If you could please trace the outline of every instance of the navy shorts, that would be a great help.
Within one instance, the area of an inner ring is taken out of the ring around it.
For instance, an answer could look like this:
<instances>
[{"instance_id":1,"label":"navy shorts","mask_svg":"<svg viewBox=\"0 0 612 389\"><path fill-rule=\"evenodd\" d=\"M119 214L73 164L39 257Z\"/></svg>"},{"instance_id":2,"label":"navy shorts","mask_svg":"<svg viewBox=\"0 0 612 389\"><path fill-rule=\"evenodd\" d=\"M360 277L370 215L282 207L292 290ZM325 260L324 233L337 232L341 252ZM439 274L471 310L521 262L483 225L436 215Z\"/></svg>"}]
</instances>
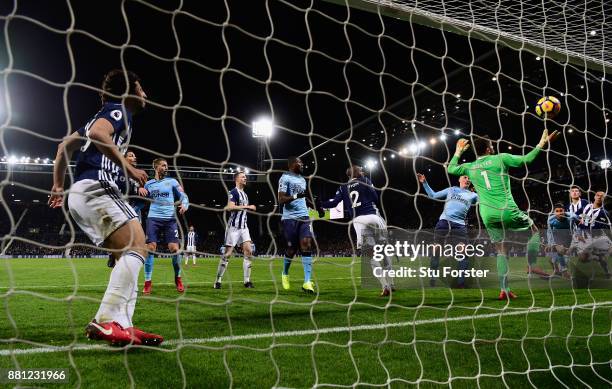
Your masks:
<instances>
[{"instance_id":1,"label":"navy shorts","mask_svg":"<svg viewBox=\"0 0 612 389\"><path fill-rule=\"evenodd\" d=\"M303 219L288 219L282 220L283 233L285 238L287 242L287 247L294 247L298 250L300 246L299 242L304 238L308 237L312 238L313 236L312 226L311 222L309 218Z\"/></svg>"},{"instance_id":2,"label":"navy shorts","mask_svg":"<svg viewBox=\"0 0 612 389\"><path fill-rule=\"evenodd\" d=\"M434 236L435 242L440 243L451 243L449 244L468 243L468 233L467 226L443 219L440 219L437 223L434 230Z\"/></svg>"},{"instance_id":3,"label":"navy shorts","mask_svg":"<svg viewBox=\"0 0 612 389\"><path fill-rule=\"evenodd\" d=\"M179 243L179 235L177 223L175 219L161 219L148 217L146 221L146 243L159 243L163 244L174 243Z\"/></svg>"}]
</instances>

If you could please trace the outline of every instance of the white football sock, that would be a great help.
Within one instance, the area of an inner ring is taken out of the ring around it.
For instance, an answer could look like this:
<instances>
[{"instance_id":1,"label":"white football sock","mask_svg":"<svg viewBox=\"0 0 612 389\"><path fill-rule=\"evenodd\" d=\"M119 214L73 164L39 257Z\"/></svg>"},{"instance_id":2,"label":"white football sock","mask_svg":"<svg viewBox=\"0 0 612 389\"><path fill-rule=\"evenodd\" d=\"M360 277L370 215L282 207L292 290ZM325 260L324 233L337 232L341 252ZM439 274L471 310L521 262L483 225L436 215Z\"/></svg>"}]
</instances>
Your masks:
<instances>
[{"instance_id":1,"label":"white football sock","mask_svg":"<svg viewBox=\"0 0 612 389\"><path fill-rule=\"evenodd\" d=\"M120 257L112 271L108 285L95 318L96 321L100 323L115 321L125 328L132 327L131 317L135 308L137 285L139 273L144 263L144 258L136 252L128 251ZM129 306L133 297L133 307Z\"/></svg>"},{"instance_id":2,"label":"white football sock","mask_svg":"<svg viewBox=\"0 0 612 389\"><path fill-rule=\"evenodd\" d=\"M252 262L249 257L245 256L244 255L243 263L243 267L244 283L250 282L251 268Z\"/></svg>"},{"instance_id":3,"label":"white football sock","mask_svg":"<svg viewBox=\"0 0 612 389\"><path fill-rule=\"evenodd\" d=\"M222 256L219 263L217 273L217 278L216 282L221 282L223 276L226 270L228 263L228 259L224 256Z\"/></svg>"}]
</instances>

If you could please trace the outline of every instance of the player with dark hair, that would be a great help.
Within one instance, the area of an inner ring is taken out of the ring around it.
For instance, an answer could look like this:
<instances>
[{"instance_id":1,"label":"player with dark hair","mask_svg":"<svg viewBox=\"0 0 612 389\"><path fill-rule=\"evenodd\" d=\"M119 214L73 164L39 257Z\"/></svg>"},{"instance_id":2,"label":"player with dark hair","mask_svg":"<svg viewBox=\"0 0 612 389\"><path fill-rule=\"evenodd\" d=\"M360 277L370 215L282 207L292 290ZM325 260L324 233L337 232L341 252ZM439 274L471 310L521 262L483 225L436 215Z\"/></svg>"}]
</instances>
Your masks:
<instances>
[{"instance_id":1,"label":"player with dark hair","mask_svg":"<svg viewBox=\"0 0 612 389\"><path fill-rule=\"evenodd\" d=\"M287 243L283 269L281 276L282 285L285 290L290 289L289 272L291 262L299 249L301 253L304 272L304 282L301 289L306 293L315 294L314 284L311 280L312 264L312 246L313 232L306 201L307 193L307 182L301 174L303 170L303 163L299 157L289 157L288 162L288 170L280 177L278 189L278 201L282 208L281 222L283 227L283 233Z\"/></svg>"},{"instance_id":2,"label":"player with dark hair","mask_svg":"<svg viewBox=\"0 0 612 389\"><path fill-rule=\"evenodd\" d=\"M581 198L582 191L579 186L575 185L570 187L569 194L570 201L564 209L568 212L572 212L575 214L581 213L582 209L589 204L588 200Z\"/></svg>"},{"instance_id":3,"label":"player with dark hair","mask_svg":"<svg viewBox=\"0 0 612 389\"><path fill-rule=\"evenodd\" d=\"M336 207L341 202L347 205L357 237L356 246L358 252L363 248L364 236L368 239L368 247L372 246L378 242L386 241L387 235L387 226L385 221L380 215L378 208L379 197L370 179L365 176L362 167L353 165L346 170L349 181L338 188L333 199L320 202L317 201L317 209L328 209ZM393 277L376 277L379 281L382 287L381 296L389 296L394 287ZM371 265L373 268L382 267L387 270L391 268L391 258L385 256L381 264L372 260Z\"/></svg>"},{"instance_id":4,"label":"player with dark hair","mask_svg":"<svg viewBox=\"0 0 612 389\"><path fill-rule=\"evenodd\" d=\"M102 87L102 107L87 124L64 139L58 147L53 172L53 183L49 203L52 208L61 208L64 200L64 183L67 166L74 152L80 148L68 201L69 212L74 220L94 244L114 252L118 259L111 272L109 283L96 315L86 328L86 336L90 339L107 341L115 345L135 344L158 345L163 341L163 337L145 332L133 326L132 319L136 304L138 276L143 265L146 252L144 232L135 212L122 197L118 185L126 175L142 185L147 179L147 174L129 163L123 155L131 130L132 116L144 109L146 96L139 79L134 73L114 70L106 74Z\"/></svg>"},{"instance_id":5,"label":"player with dark hair","mask_svg":"<svg viewBox=\"0 0 612 389\"><path fill-rule=\"evenodd\" d=\"M557 203L554 207L553 214L549 215L547 225L547 250L551 251L553 256L552 261L553 267L556 275L562 275L567 278L568 277L567 268L567 260L565 255L566 251L570 246L572 241L572 225L579 223L579 218L574 212L566 212L563 203Z\"/></svg>"},{"instance_id":6,"label":"player with dark hair","mask_svg":"<svg viewBox=\"0 0 612 389\"><path fill-rule=\"evenodd\" d=\"M469 147L469 141L465 139L458 139L455 153L448 166L448 173L455 175L467 175L478 193L480 204L479 209L481 218L497 250L497 268L501 292L498 299L503 300L517 297L508 287L508 251L504 242L506 231L531 231L531 236L527 246L528 274L545 274L535 266L540 245L540 236L537 228L529 216L519 209L512 196L508 168L517 167L532 163L543 148L558 136L557 130L550 134L545 129L538 145L526 155L514 155L506 153L496 154L491 140L486 137L474 137L474 150L477 159L473 162L458 164L460 157Z\"/></svg>"},{"instance_id":7,"label":"player with dark hair","mask_svg":"<svg viewBox=\"0 0 612 389\"><path fill-rule=\"evenodd\" d=\"M221 256L217 272L217 277L214 286L215 289L220 289L223 276L227 267L229 259L235 247L241 246L243 254L243 268L244 286L247 288L255 288L250 279L252 263L251 259L252 255L251 245L252 241L250 235L247 222L247 210L256 211L256 205L250 205L248 197L244 189L247 182L247 175L243 172L238 172L234 174L235 186L228 194L228 202L224 210L230 212L230 216L226 228L224 244L226 248Z\"/></svg>"},{"instance_id":8,"label":"player with dark hair","mask_svg":"<svg viewBox=\"0 0 612 389\"><path fill-rule=\"evenodd\" d=\"M176 179L167 177L168 169L168 162L162 158L158 158L153 161L153 167L155 171L155 178L147 182L144 187L151 202L146 223L147 242L149 254L145 262L145 281L143 293L150 294L152 289L152 278L154 259L154 253L157 248L157 243L167 243L169 250L172 254L172 263L174 271L176 288L179 293L185 292L181 277L181 261L179 251L179 234L175 211L175 201L180 201L178 208L179 214L183 215L189 207L189 199L182 187Z\"/></svg>"}]
</instances>

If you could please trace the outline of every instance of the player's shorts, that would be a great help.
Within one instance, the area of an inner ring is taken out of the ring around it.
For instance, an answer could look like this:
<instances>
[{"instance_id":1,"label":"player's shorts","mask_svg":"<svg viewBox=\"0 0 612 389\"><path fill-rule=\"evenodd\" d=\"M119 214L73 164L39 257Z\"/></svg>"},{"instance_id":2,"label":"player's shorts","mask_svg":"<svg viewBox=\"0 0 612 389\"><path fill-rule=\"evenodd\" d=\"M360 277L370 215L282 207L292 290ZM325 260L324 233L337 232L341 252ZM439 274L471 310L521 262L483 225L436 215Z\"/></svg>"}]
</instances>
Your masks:
<instances>
[{"instance_id":1,"label":"player's shorts","mask_svg":"<svg viewBox=\"0 0 612 389\"><path fill-rule=\"evenodd\" d=\"M456 223L445 219L439 219L435 227L434 232L434 243L447 243L451 244L466 243L468 242L468 233L467 226L463 224Z\"/></svg>"},{"instance_id":2,"label":"player's shorts","mask_svg":"<svg viewBox=\"0 0 612 389\"><path fill-rule=\"evenodd\" d=\"M492 242L502 242L506 237L507 232L526 231L530 230L534 222L529 216L517 207L513 207L500 210L488 210L483 212L483 208L481 208L481 215L483 222Z\"/></svg>"},{"instance_id":3,"label":"player's shorts","mask_svg":"<svg viewBox=\"0 0 612 389\"><path fill-rule=\"evenodd\" d=\"M186 252L192 253L196 252L196 247L194 246L187 246L186 248Z\"/></svg>"},{"instance_id":4,"label":"player's shorts","mask_svg":"<svg viewBox=\"0 0 612 389\"><path fill-rule=\"evenodd\" d=\"M600 259L608 256L609 251L612 247L612 242L606 235L602 235L593 237L589 234L583 234L577 233L574 237L571 245L571 249L576 252L576 255L581 256L587 255L589 259Z\"/></svg>"},{"instance_id":5,"label":"player's shorts","mask_svg":"<svg viewBox=\"0 0 612 389\"><path fill-rule=\"evenodd\" d=\"M248 228L239 228L232 226L228 226L225 233L225 246L234 247L238 245L242 245L242 243L251 241L250 233Z\"/></svg>"},{"instance_id":6,"label":"player's shorts","mask_svg":"<svg viewBox=\"0 0 612 389\"><path fill-rule=\"evenodd\" d=\"M131 208L127 202L122 199L120 191L115 183L90 179L86 179L75 182L71 187L68 199L68 205L69 211L72 217L93 243L99 246L115 231L132 219L137 218L136 212Z\"/></svg>"},{"instance_id":7,"label":"player's shorts","mask_svg":"<svg viewBox=\"0 0 612 389\"><path fill-rule=\"evenodd\" d=\"M149 217L146 221L146 243L158 243L162 244L177 243L179 242L179 234L176 219L162 219Z\"/></svg>"},{"instance_id":8,"label":"player's shorts","mask_svg":"<svg viewBox=\"0 0 612 389\"><path fill-rule=\"evenodd\" d=\"M288 247L295 247L299 249L301 240L308 237L312 238L314 236L312 226L310 219L308 217L301 219L287 219L281 220L283 231L284 236Z\"/></svg>"},{"instance_id":9,"label":"player's shorts","mask_svg":"<svg viewBox=\"0 0 612 389\"><path fill-rule=\"evenodd\" d=\"M361 249L365 239L367 245L373 246L386 237L387 226L385 220L377 214L371 214L367 215L361 215L354 218L352 222L356 233L357 238L356 245L357 249Z\"/></svg>"}]
</instances>

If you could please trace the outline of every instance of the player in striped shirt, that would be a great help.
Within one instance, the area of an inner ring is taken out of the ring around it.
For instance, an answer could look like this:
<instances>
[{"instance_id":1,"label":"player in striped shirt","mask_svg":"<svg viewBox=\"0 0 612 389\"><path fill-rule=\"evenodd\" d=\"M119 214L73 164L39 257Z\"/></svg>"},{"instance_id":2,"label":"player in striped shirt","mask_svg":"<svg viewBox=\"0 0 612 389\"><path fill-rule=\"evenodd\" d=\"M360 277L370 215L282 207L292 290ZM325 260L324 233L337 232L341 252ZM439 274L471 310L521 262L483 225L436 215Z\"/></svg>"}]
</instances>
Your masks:
<instances>
[{"instance_id":1,"label":"player in striped shirt","mask_svg":"<svg viewBox=\"0 0 612 389\"><path fill-rule=\"evenodd\" d=\"M122 154L131 133L132 116L144 109L146 96L135 73L116 69L105 75L101 93L102 107L87 124L64 139L59 145L53 169L53 185L49 201L50 208L59 208L63 207L65 173L72 154L80 148L74 173L74 179L68 198L68 208L73 219L94 244L114 252L119 258L112 270L107 288L95 317L86 328L86 335L89 339L105 340L114 345L135 344L158 345L164 340L161 336L145 332L133 326L132 319L136 303L138 278L146 253L144 232L135 212L123 198L119 188L120 178L127 176L142 184L147 180L147 173L131 165Z\"/></svg>"},{"instance_id":2,"label":"player in striped shirt","mask_svg":"<svg viewBox=\"0 0 612 389\"><path fill-rule=\"evenodd\" d=\"M193 264L194 266L196 263L196 234L193 226L190 226L189 229L187 236L186 254L185 257L186 257L185 264L186 265L188 264L189 258L191 255Z\"/></svg>"},{"instance_id":3,"label":"player in striped shirt","mask_svg":"<svg viewBox=\"0 0 612 389\"><path fill-rule=\"evenodd\" d=\"M252 262L251 239L247 223L247 210L256 211L255 205L250 205L247 194L244 190L247 182L247 175L243 172L238 172L234 174L235 186L228 194L228 202L224 210L230 212L230 216L228 220L225 235L225 251L221 256L217 272L217 277L214 286L215 289L220 289L223 276L227 267L229 259L235 246L241 246L243 253L243 266L244 286L247 288L253 288L254 286L250 279Z\"/></svg>"}]
</instances>

